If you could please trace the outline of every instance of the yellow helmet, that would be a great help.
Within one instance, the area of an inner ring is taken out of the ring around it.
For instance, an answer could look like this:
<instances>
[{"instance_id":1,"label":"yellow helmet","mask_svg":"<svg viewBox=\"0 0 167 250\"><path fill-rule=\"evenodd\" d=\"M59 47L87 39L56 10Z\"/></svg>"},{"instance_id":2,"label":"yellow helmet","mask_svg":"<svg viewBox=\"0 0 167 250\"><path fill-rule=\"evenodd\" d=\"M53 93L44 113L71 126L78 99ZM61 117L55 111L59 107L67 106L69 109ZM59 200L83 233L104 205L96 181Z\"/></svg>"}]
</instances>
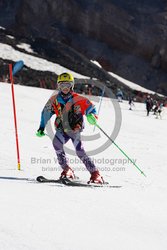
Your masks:
<instances>
[{"instance_id":1,"label":"yellow helmet","mask_svg":"<svg viewBox=\"0 0 167 250\"><path fill-rule=\"evenodd\" d=\"M59 75L57 79L57 81L58 89L60 90L65 87L62 85L67 84L71 87L69 88L73 90L74 86L74 78L72 74L70 73L63 73Z\"/></svg>"},{"instance_id":2,"label":"yellow helmet","mask_svg":"<svg viewBox=\"0 0 167 250\"><path fill-rule=\"evenodd\" d=\"M64 82L72 82L74 85L74 78L71 73L63 73L59 75L57 79L57 83Z\"/></svg>"}]
</instances>

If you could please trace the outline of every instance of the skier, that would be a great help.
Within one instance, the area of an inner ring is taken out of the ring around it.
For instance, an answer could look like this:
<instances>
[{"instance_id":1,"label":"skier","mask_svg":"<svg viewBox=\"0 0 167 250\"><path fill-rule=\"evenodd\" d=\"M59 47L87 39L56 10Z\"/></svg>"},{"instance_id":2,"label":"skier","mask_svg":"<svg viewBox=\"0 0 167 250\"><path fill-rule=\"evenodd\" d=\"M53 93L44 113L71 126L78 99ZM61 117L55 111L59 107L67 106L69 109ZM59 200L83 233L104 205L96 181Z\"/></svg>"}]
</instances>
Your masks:
<instances>
[{"instance_id":1,"label":"skier","mask_svg":"<svg viewBox=\"0 0 167 250\"><path fill-rule=\"evenodd\" d=\"M152 114L156 115L159 105L157 100L154 100L153 103L152 109L154 113Z\"/></svg>"},{"instance_id":2,"label":"skier","mask_svg":"<svg viewBox=\"0 0 167 250\"><path fill-rule=\"evenodd\" d=\"M118 87L116 95L118 100L118 102L122 102L123 98L123 93L121 89L119 88Z\"/></svg>"},{"instance_id":3,"label":"skier","mask_svg":"<svg viewBox=\"0 0 167 250\"><path fill-rule=\"evenodd\" d=\"M134 106L134 101L132 96L129 96L129 107L130 105L129 110L132 110L132 106Z\"/></svg>"},{"instance_id":4,"label":"skier","mask_svg":"<svg viewBox=\"0 0 167 250\"><path fill-rule=\"evenodd\" d=\"M146 101L145 101L147 113L147 116L149 116L149 114L152 108L152 101L149 95L148 94Z\"/></svg>"},{"instance_id":5,"label":"skier","mask_svg":"<svg viewBox=\"0 0 167 250\"><path fill-rule=\"evenodd\" d=\"M86 115L87 119L90 124L95 125L96 121L96 110L94 105L86 98L78 94L73 91L74 85L74 79L71 73L63 73L58 76L57 83L58 88L59 92L55 95L50 98L46 104L41 114L41 120L39 128L36 135L40 137L45 135L44 130L47 123L52 116L52 115L56 114L55 124L56 132L53 141L53 146L56 152L58 161L63 171L62 172L60 178L65 177L75 179L75 175L74 172L68 164L68 163L63 146L69 139L71 139L76 151L77 156L79 157L84 164L91 175L89 182L104 184L104 181L100 174L97 168L91 160L87 155L83 147L81 139L80 134L84 128L83 115Z\"/></svg>"},{"instance_id":6,"label":"skier","mask_svg":"<svg viewBox=\"0 0 167 250\"><path fill-rule=\"evenodd\" d=\"M157 111L156 112L156 119L160 118L161 119L162 119L162 115L163 107L164 106L162 102L158 107Z\"/></svg>"}]
</instances>

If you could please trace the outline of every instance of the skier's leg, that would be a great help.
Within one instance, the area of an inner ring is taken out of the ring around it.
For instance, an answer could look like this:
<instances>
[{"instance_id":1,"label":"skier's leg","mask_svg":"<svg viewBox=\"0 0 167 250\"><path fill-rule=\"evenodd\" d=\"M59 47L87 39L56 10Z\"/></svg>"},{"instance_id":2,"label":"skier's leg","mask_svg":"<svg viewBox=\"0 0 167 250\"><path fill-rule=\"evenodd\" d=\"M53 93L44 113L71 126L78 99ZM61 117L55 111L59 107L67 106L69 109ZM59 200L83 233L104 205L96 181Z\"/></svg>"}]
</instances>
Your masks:
<instances>
[{"instance_id":1,"label":"skier's leg","mask_svg":"<svg viewBox=\"0 0 167 250\"><path fill-rule=\"evenodd\" d=\"M80 136L80 132L76 132L78 133L72 133L70 136L76 151L77 156L79 157L86 167L89 172L91 173L95 171L97 171L97 169L93 162L88 156L85 151L82 144Z\"/></svg>"},{"instance_id":2,"label":"skier's leg","mask_svg":"<svg viewBox=\"0 0 167 250\"><path fill-rule=\"evenodd\" d=\"M159 113L159 118L162 119L162 114L161 116L162 112L160 109L158 113Z\"/></svg>"},{"instance_id":3,"label":"skier's leg","mask_svg":"<svg viewBox=\"0 0 167 250\"><path fill-rule=\"evenodd\" d=\"M68 163L65 152L63 148L63 146L69 139L68 135L63 133L64 132L58 131L57 131L53 140L53 146L56 152L57 158L60 166L64 169L68 166Z\"/></svg>"},{"instance_id":4,"label":"skier's leg","mask_svg":"<svg viewBox=\"0 0 167 250\"><path fill-rule=\"evenodd\" d=\"M63 170L61 174L60 178L64 178L65 177L74 179L75 177L74 172L68 165L68 163L65 152L63 148L63 146L70 138L67 134L59 131L57 131L54 138L53 143L53 145L57 155L57 157L59 164Z\"/></svg>"},{"instance_id":5,"label":"skier's leg","mask_svg":"<svg viewBox=\"0 0 167 250\"><path fill-rule=\"evenodd\" d=\"M89 183L91 182L103 184L104 182L103 178L100 174L98 170L91 159L89 157L86 153L83 147L80 137L80 133L74 133L76 134L72 137L71 138L76 151L77 156L78 156L86 167L89 172L90 172L91 176L89 181L87 182Z\"/></svg>"}]
</instances>

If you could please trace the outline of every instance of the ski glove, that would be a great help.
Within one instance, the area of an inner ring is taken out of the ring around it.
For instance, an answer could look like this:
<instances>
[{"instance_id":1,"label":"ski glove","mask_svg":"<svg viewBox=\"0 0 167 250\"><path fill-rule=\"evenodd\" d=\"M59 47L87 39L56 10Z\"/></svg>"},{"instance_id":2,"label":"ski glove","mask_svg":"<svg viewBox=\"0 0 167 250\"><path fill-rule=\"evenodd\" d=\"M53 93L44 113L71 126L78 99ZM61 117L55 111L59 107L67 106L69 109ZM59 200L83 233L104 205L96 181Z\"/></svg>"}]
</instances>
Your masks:
<instances>
[{"instance_id":1,"label":"ski glove","mask_svg":"<svg viewBox=\"0 0 167 250\"><path fill-rule=\"evenodd\" d=\"M95 116L95 115L90 113L90 114L87 115L86 118L87 116L87 121L92 125L96 125L97 121L97 116Z\"/></svg>"},{"instance_id":2,"label":"ski glove","mask_svg":"<svg viewBox=\"0 0 167 250\"><path fill-rule=\"evenodd\" d=\"M41 137L45 136L44 129L43 128L39 128L37 131L36 136Z\"/></svg>"}]
</instances>

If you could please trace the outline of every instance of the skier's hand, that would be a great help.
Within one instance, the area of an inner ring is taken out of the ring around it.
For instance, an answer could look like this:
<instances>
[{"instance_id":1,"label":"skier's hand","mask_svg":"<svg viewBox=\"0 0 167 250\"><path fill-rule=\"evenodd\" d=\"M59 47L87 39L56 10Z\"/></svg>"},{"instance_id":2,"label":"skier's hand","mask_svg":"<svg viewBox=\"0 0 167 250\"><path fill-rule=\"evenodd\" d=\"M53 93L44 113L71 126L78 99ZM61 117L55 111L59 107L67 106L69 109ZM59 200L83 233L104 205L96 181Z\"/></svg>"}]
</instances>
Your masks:
<instances>
[{"instance_id":1,"label":"skier's hand","mask_svg":"<svg viewBox=\"0 0 167 250\"><path fill-rule=\"evenodd\" d=\"M82 126L80 124L76 124L75 128L72 130L75 132L77 132L81 130Z\"/></svg>"},{"instance_id":2,"label":"skier's hand","mask_svg":"<svg viewBox=\"0 0 167 250\"><path fill-rule=\"evenodd\" d=\"M91 113L86 116L87 117L87 121L92 125L96 125L97 123L97 116Z\"/></svg>"},{"instance_id":3,"label":"skier's hand","mask_svg":"<svg viewBox=\"0 0 167 250\"><path fill-rule=\"evenodd\" d=\"M39 128L37 131L36 136L41 137L45 136L44 129L43 128Z\"/></svg>"}]
</instances>

